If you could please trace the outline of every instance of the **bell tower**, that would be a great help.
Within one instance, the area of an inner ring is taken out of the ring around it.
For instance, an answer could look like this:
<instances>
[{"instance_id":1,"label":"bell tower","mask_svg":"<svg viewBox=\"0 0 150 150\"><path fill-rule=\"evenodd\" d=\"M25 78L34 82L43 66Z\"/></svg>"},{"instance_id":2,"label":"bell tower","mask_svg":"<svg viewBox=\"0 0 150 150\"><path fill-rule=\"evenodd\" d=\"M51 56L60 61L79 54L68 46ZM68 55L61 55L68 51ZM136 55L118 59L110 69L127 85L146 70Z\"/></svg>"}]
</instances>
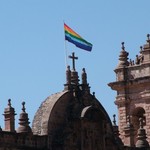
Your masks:
<instances>
[{"instance_id":1,"label":"bell tower","mask_svg":"<svg viewBox=\"0 0 150 150\"><path fill-rule=\"evenodd\" d=\"M137 54L135 60L128 60L128 52L126 52L124 45L124 43L122 43L122 49L119 56L119 61L118 65L114 71L116 74L116 81L108 84L111 88L117 92L115 103L117 105L118 111L119 126L120 136L122 140L126 145L130 145L129 141L133 140L132 145L135 145L137 141L138 132L139 126L140 128L140 123L139 119L142 118L143 120L143 127L146 131L147 140L150 144L150 90L150 36L148 33L147 38L147 43L142 47L140 47L140 51L138 56ZM128 131L128 134L126 134L127 128L128 124L132 125L132 133L131 135Z\"/></svg>"}]
</instances>

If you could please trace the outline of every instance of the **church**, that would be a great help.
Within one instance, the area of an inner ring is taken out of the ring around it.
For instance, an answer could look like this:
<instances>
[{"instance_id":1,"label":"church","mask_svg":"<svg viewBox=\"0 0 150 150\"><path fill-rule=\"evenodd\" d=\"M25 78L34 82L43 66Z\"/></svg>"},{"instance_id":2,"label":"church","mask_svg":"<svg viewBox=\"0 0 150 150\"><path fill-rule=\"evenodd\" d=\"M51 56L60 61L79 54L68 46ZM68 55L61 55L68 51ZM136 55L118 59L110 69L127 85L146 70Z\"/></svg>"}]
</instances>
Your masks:
<instances>
[{"instance_id":1,"label":"church","mask_svg":"<svg viewBox=\"0 0 150 150\"><path fill-rule=\"evenodd\" d=\"M120 52L118 65L115 69L116 77L116 81L107 84L109 87L117 92L115 104L118 110L118 122L115 117L115 115L112 123L107 112L100 102L96 97L95 93L91 93L85 68L81 71L80 76L75 66L75 60L79 58L73 53L68 57L72 59L72 66L67 66L66 71L66 82L62 91L49 96L42 102L34 116L31 127L29 123L28 113L26 111L25 102L22 102L22 111L19 117L19 127L15 129L15 109L13 106L13 102L9 98L8 105L4 110L4 129L0 128L0 150L150 150L150 136L150 36L148 33L146 44L140 47L140 51L134 61L128 58L129 53L125 49L124 43L122 42L121 52Z\"/></svg>"}]
</instances>

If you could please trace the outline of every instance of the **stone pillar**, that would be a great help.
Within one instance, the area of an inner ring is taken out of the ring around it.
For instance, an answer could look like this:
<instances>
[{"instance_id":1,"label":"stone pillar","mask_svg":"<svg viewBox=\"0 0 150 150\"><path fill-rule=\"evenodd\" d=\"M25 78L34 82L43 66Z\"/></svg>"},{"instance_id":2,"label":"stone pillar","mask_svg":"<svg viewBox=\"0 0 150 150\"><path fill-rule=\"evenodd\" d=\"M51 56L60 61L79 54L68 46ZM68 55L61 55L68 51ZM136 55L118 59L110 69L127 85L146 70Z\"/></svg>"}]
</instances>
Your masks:
<instances>
[{"instance_id":1,"label":"stone pillar","mask_svg":"<svg viewBox=\"0 0 150 150\"><path fill-rule=\"evenodd\" d=\"M84 67L82 70L82 90L84 91L88 91L86 92L90 93L90 88L88 83L87 82L87 74Z\"/></svg>"},{"instance_id":2,"label":"stone pillar","mask_svg":"<svg viewBox=\"0 0 150 150\"><path fill-rule=\"evenodd\" d=\"M9 107L5 108L4 112L3 116L4 114L5 128L4 130L6 131L15 132L15 114L16 116L14 108L11 106L11 99L9 99L8 102L8 106Z\"/></svg>"},{"instance_id":3,"label":"stone pillar","mask_svg":"<svg viewBox=\"0 0 150 150\"><path fill-rule=\"evenodd\" d=\"M64 90L71 90L71 73L70 66L67 66L66 75L66 84L63 86L65 87Z\"/></svg>"},{"instance_id":4,"label":"stone pillar","mask_svg":"<svg viewBox=\"0 0 150 150\"><path fill-rule=\"evenodd\" d=\"M118 119L119 123L118 121L120 136L123 142L124 142L125 138L124 140L125 136L124 138L124 127L126 126L127 122L127 108L126 110L127 101L124 96L117 96L115 103L118 107L118 117L119 121Z\"/></svg>"}]
</instances>

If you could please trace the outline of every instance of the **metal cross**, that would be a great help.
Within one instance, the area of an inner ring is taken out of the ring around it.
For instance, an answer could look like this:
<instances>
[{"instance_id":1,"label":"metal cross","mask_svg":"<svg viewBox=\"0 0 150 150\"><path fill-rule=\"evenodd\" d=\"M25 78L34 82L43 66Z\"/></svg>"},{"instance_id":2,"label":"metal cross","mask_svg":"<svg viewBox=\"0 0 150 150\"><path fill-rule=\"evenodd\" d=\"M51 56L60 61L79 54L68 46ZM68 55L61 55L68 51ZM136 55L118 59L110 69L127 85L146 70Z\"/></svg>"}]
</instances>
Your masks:
<instances>
[{"instance_id":1,"label":"metal cross","mask_svg":"<svg viewBox=\"0 0 150 150\"><path fill-rule=\"evenodd\" d=\"M75 57L75 53L73 51L72 56L70 56L68 57L72 59L73 69L74 71L75 69L75 59L78 59L78 57Z\"/></svg>"}]
</instances>

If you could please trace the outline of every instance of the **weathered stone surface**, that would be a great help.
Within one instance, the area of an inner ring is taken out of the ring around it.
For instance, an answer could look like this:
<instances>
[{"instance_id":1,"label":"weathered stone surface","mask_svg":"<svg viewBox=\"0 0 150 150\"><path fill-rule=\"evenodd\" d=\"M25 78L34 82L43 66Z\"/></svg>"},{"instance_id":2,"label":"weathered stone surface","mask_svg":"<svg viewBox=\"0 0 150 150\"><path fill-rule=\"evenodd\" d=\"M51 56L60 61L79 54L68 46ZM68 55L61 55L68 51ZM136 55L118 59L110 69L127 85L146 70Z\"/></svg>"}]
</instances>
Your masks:
<instances>
[{"instance_id":1,"label":"weathered stone surface","mask_svg":"<svg viewBox=\"0 0 150 150\"><path fill-rule=\"evenodd\" d=\"M148 34L148 39L146 44L143 46L144 48L141 47L140 55L136 55L135 64L134 62L130 60L129 64L127 63L123 66L119 66L115 69L116 77L116 81L108 84L112 89L117 91L117 95L116 98L115 103L118 107L119 122L119 126L120 136L123 142L125 142L125 145L130 145L131 140L134 138L134 146L137 141L139 125L139 118L143 118L144 122L144 129L146 129L147 136L147 140L150 144L150 132L149 134L150 128L149 130L150 123L149 119L150 111L149 112L150 104L150 41L149 36ZM133 124L134 130L134 134L130 135L127 136L127 135L124 130L126 126L127 122L127 116L130 115L131 117L131 123ZM120 65L120 56L119 58L119 63ZM138 143L142 142L140 141L140 139ZM141 144L136 144L139 145Z\"/></svg>"}]
</instances>

